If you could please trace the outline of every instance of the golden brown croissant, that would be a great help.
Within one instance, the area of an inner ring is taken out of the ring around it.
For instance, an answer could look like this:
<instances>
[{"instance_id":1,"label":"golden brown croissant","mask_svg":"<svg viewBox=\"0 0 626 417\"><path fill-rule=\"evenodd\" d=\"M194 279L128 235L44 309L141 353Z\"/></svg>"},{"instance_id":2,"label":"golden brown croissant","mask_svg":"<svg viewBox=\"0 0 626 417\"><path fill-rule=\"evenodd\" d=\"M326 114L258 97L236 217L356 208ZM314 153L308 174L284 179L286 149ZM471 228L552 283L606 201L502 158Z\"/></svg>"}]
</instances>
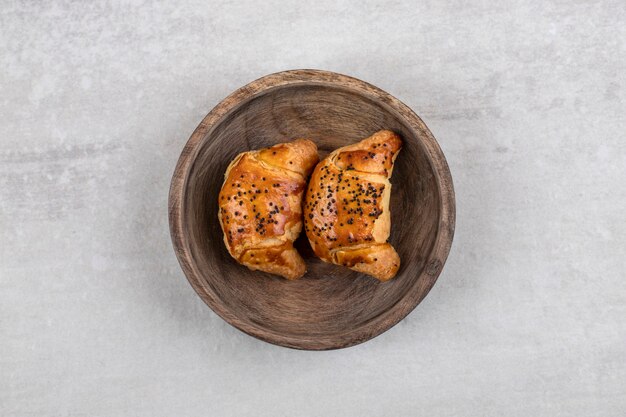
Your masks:
<instances>
[{"instance_id":1,"label":"golden brown croissant","mask_svg":"<svg viewBox=\"0 0 626 417\"><path fill-rule=\"evenodd\" d=\"M355 144L337 149L317 165L310 179L304 205L305 231L315 253L324 261L348 267L352 269L372 276L382 281L386 281L394 277L400 267L400 258L392 246L387 242L390 232L390 213L389 204L391 189L390 179L395 159L402 145L400 137L393 132L382 130Z\"/></svg>"},{"instance_id":2,"label":"golden brown croissant","mask_svg":"<svg viewBox=\"0 0 626 417\"><path fill-rule=\"evenodd\" d=\"M306 267L302 258L293 247L293 243L302 229L302 198L306 185L306 180L312 169L319 159L316 146L311 140L299 139L292 142L280 144L262 150L245 152L238 155L227 168L224 182L219 197L219 219L224 235L224 242L231 256L244 265L253 270L260 270L282 276L288 279L297 279L305 273Z\"/></svg>"}]
</instances>

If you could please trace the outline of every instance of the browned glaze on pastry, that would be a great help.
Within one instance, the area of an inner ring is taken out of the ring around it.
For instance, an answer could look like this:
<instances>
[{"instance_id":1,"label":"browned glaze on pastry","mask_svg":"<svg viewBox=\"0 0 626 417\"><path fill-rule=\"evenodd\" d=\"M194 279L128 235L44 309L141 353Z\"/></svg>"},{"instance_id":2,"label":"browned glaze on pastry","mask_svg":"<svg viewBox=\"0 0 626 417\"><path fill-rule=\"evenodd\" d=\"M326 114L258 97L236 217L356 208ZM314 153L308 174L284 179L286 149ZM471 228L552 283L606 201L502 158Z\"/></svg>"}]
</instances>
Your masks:
<instances>
[{"instance_id":1,"label":"browned glaze on pastry","mask_svg":"<svg viewBox=\"0 0 626 417\"><path fill-rule=\"evenodd\" d=\"M391 190L390 178L394 161L402 145L400 138L394 132L383 130L355 144L337 149L317 165L310 179L304 205L305 231L315 253L324 261L346 266L354 270L373 276L382 281L388 280L395 276L400 266L400 259L393 247L387 242L390 232L390 218L389 201Z\"/></svg>"},{"instance_id":2,"label":"browned glaze on pastry","mask_svg":"<svg viewBox=\"0 0 626 417\"><path fill-rule=\"evenodd\" d=\"M292 142L280 144L269 148L239 154L231 163L225 172L225 180L219 195L219 218L224 234L224 241L230 254L239 262L253 270L260 270L282 276L288 279L296 279L302 276L306 270L304 261L293 247L293 242L300 233L302 226L302 199L307 177L318 160L317 147L311 140L299 139Z\"/></svg>"}]
</instances>

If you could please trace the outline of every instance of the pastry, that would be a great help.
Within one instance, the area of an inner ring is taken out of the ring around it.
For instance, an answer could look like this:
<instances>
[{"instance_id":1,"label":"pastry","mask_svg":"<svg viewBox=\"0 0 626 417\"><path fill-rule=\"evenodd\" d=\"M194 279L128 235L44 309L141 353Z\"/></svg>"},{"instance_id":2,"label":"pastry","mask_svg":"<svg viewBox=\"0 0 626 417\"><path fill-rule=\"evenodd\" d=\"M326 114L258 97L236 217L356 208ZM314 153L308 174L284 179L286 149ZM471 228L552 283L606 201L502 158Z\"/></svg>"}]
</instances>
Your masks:
<instances>
[{"instance_id":1,"label":"pastry","mask_svg":"<svg viewBox=\"0 0 626 417\"><path fill-rule=\"evenodd\" d=\"M305 232L316 255L324 261L348 267L356 271L370 275L382 281L387 281L395 276L400 266L400 258L396 251L387 241L390 234L391 217L389 205L391 190L390 179L395 159L402 145L400 137L392 131L382 130L357 143L335 150L316 166L309 182L304 204Z\"/></svg>"},{"instance_id":2,"label":"pastry","mask_svg":"<svg viewBox=\"0 0 626 417\"><path fill-rule=\"evenodd\" d=\"M298 139L292 142L279 144L269 148L241 153L231 162L226 171L224 184L219 195L219 219L224 235L224 242L231 256L240 263L253 270L259 270L278 275L291 280L301 277L306 271L305 263L292 244L302 230L302 199L306 186L307 177L319 159L316 145L310 140Z\"/></svg>"}]
</instances>

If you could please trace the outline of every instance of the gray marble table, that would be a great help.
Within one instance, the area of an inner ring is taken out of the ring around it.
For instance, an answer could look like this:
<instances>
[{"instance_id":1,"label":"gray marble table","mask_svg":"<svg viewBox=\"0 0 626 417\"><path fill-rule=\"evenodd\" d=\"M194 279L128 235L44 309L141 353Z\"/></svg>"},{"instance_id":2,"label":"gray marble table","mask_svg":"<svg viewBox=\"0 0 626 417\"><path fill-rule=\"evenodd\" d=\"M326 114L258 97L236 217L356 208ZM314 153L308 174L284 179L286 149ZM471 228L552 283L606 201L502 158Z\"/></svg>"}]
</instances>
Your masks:
<instances>
[{"instance_id":1,"label":"gray marble table","mask_svg":"<svg viewBox=\"0 0 626 417\"><path fill-rule=\"evenodd\" d=\"M93 2L8 0L0 4L0 404L1 416L543 416L625 416L626 408L626 5L623 0L474 2L454 1L311 1L307 2L251 1ZM355 76L383 88L412 107L430 127L447 155L456 187L458 210L456 238L440 280L425 301L399 325L372 341L349 349L327 352L294 351L260 342L230 327L205 306L185 280L171 248L167 223L167 195L170 177L183 144L204 115L232 90L264 74L292 68L322 68Z\"/></svg>"}]
</instances>

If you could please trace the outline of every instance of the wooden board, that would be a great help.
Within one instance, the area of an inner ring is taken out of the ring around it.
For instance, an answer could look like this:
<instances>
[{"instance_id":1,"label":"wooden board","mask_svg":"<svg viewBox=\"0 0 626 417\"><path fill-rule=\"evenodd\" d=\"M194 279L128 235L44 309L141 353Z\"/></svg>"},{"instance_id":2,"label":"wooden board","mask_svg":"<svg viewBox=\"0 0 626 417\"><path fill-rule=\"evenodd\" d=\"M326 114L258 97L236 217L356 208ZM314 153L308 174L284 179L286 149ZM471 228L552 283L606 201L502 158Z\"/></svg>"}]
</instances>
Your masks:
<instances>
[{"instance_id":1,"label":"wooden board","mask_svg":"<svg viewBox=\"0 0 626 417\"><path fill-rule=\"evenodd\" d=\"M321 350L347 347L369 340L395 325L420 303L434 284L446 260L454 234L455 204L451 176L443 154L431 133L419 117L400 101L372 85L344 75L318 70L294 70L269 75L240 88L215 107L204 119L192 135L180 156L171 184L169 200L169 221L174 248L185 275L200 297L220 316L238 329L268 342L292 348ZM348 269L322 262L314 256L303 232L296 245L307 262L308 272L301 280L289 281L263 273L251 271L235 262L226 251L217 217L217 198L227 165L240 152L264 147L301 137L316 141L322 158L334 149L357 141L381 129L395 130L403 138L404 146L396 162L391 181L393 185L391 203L392 227L390 241L399 253L402 265L398 275L386 284Z\"/></svg>"}]
</instances>

